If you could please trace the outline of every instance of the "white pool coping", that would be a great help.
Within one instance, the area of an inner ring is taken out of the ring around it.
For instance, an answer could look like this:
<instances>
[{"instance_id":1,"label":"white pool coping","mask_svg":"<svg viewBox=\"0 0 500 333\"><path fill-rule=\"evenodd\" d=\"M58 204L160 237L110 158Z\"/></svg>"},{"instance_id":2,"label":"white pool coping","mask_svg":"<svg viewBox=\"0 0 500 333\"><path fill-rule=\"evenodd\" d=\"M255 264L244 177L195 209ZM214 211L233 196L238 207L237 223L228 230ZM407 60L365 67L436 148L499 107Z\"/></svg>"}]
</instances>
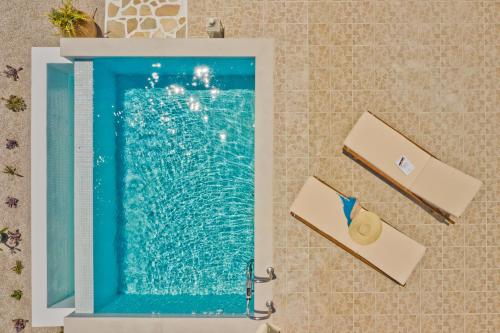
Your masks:
<instances>
[{"instance_id":1,"label":"white pool coping","mask_svg":"<svg viewBox=\"0 0 500 333\"><path fill-rule=\"evenodd\" d=\"M256 333L257 328L264 322L252 321L248 319L234 318L184 318L180 317L174 318L140 317L84 317L70 316L65 318L64 333L135 333L139 332L164 333Z\"/></svg>"},{"instance_id":2,"label":"white pool coping","mask_svg":"<svg viewBox=\"0 0 500 333\"><path fill-rule=\"evenodd\" d=\"M273 84L274 62L274 42L268 39L88 39L61 39L61 56L76 60L84 60L100 57L226 57L256 57L255 80L255 232L254 243L255 275L265 275L266 268L273 265L273 215L272 211L273 133ZM134 332L132 323L141 323L143 329L145 324L152 327L177 327L184 332L199 332L202 326L205 332L231 332L238 328L238 333L255 332L258 323L245 318L198 318L170 317L152 318L148 317L124 319L123 314L106 317L92 317L92 313L84 316L76 314L67 318L68 332L85 332L84 325L89 325L87 331L92 327L93 332L113 332L112 327L122 332ZM266 300L272 300L272 283L257 285L255 293L255 308L264 310ZM75 179L79 179L77 162L75 158ZM75 238L75 257L79 247ZM85 285L91 285L93 281L86 281ZM132 325L122 325L127 321ZM84 312L92 312L89 308ZM84 278L90 278L87 273ZM78 219L75 215L75 224Z\"/></svg>"},{"instance_id":3,"label":"white pool coping","mask_svg":"<svg viewBox=\"0 0 500 333\"><path fill-rule=\"evenodd\" d=\"M74 191L74 224L75 238L74 242L75 264L75 311L82 313L92 313L94 309L93 258L93 143L93 61L75 61L74 66Z\"/></svg>"},{"instance_id":4,"label":"white pool coping","mask_svg":"<svg viewBox=\"0 0 500 333\"><path fill-rule=\"evenodd\" d=\"M31 72L31 197L31 260L32 314L31 325L35 327L50 326L62 326L65 317L74 311L74 297L70 297L49 308L47 304L47 196L46 190L47 186L47 152L46 148L47 140L46 126L47 112L47 63L71 63L67 59L60 56L60 49L56 47L32 47Z\"/></svg>"}]
</instances>

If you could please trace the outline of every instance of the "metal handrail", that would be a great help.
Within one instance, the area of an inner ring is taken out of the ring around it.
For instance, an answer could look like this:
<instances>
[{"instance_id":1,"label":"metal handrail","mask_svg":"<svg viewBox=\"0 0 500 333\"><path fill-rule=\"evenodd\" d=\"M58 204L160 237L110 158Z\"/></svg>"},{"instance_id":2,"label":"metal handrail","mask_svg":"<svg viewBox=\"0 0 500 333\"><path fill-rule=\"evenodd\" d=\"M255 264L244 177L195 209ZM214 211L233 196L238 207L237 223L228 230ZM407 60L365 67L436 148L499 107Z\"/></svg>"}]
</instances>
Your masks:
<instances>
[{"instance_id":1,"label":"metal handrail","mask_svg":"<svg viewBox=\"0 0 500 333\"><path fill-rule=\"evenodd\" d=\"M265 277L254 276L253 281L254 279L254 283L264 283L269 282L276 279L276 276L274 272L274 268L272 267L268 267L266 270L266 271L268 275L269 276Z\"/></svg>"},{"instance_id":2,"label":"metal handrail","mask_svg":"<svg viewBox=\"0 0 500 333\"><path fill-rule=\"evenodd\" d=\"M264 310L255 310L252 312L259 314L265 314L262 316L256 316L251 314L250 311L250 306L249 301L247 301L246 312L246 317L252 320L260 321L262 320L266 320L270 318L272 314L276 312L273 301L269 300L266 303L267 310L263 311Z\"/></svg>"},{"instance_id":3,"label":"metal handrail","mask_svg":"<svg viewBox=\"0 0 500 333\"><path fill-rule=\"evenodd\" d=\"M264 277L254 276L253 273L254 260L252 259L248 261L246 269L246 317L252 320L265 320L270 318L272 314L276 312L272 300L266 301L266 306L267 310L255 310L254 308L253 314L263 314L263 316L256 316L251 313L250 308L250 304L254 291L254 283L266 283L276 279L273 267L268 267L266 270L268 276Z\"/></svg>"},{"instance_id":4,"label":"metal handrail","mask_svg":"<svg viewBox=\"0 0 500 333\"><path fill-rule=\"evenodd\" d=\"M266 283L276 279L276 276L273 267L268 267L266 270L267 275L266 277L258 276L253 276L253 270L254 260L252 259L248 261L246 269L246 275L247 281L251 280L255 283Z\"/></svg>"}]
</instances>

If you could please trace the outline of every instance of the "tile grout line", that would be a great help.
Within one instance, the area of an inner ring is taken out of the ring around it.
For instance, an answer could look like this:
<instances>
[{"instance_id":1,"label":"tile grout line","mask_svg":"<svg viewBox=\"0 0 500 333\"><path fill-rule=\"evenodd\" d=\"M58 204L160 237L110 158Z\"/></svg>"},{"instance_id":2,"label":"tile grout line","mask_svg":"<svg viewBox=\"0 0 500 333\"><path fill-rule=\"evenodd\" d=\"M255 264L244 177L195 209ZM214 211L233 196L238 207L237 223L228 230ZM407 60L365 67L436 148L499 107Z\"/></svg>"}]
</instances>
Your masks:
<instances>
[{"instance_id":1,"label":"tile grout line","mask_svg":"<svg viewBox=\"0 0 500 333\"><path fill-rule=\"evenodd\" d=\"M488 300L490 291L488 287L489 283L488 282L490 277L488 264L489 250L488 251L489 245L488 239L489 231L489 225L488 210L489 204L488 193L486 192L485 200L486 212L486 223L485 227L486 237L485 243L486 261L485 274L486 272L486 286L481 292L482 294L484 289L487 291L483 294L486 296L486 308L485 310L488 321L490 315L489 302ZM482 40L483 52L484 55L482 61L482 66L486 74L486 30L485 17L483 17L483 21L482 28L483 36ZM488 152L487 139L487 134L485 134L485 152L487 157ZM483 112L485 116L485 119L487 119L486 106L483 106ZM486 94L486 86L483 86L483 93ZM485 181L488 181L488 177L486 173L485 177ZM464 314L465 312L465 298L464 300ZM465 321L465 314L464 316L464 323ZM484 15L487 13L483 13ZM464 327L465 329L465 322ZM465 284L465 278L464 281Z\"/></svg>"},{"instance_id":2,"label":"tile grout line","mask_svg":"<svg viewBox=\"0 0 500 333\"><path fill-rule=\"evenodd\" d=\"M463 313L462 324L465 331L465 301L467 290L466 292L465 284L467 267L466 266L466 249L467 247L465 235L465 225L464 230L462 244L460 244L464 247L463 256L463 263L462 267L463 271L463 281L462 285L463 291L463 302L462 311ZM464 60L465 45L464 41L464 37L462 34L461 39L461 55L462 57L460 65L463 66ZM461 132L464 136L465 140L465 123L463 111L461 115L462 121L462 125ZM462 159L461 161L463 164L465 153L464 144L462 143L461 155Z\"/></svg>"},{"instance_id":3,"label":"tile grout line","mask_svg":"<svg viewBox=\"0 0 500 333\"><path fill-rule=\"evenodd\" d=\"M440 267L441 273L441 299L442 303L440 307L441 320L441 332L445 331L443 327L444 321L444 277L443 273L444 263L444 236L443 227L441 227L441 263ZM442 81L442 68L441 55L440 55L439 70L440 85ZM441 103L442 97L442 90L440 86L439 90L439 99ZM441 54L442 45L442 41L440 39L439 44L440 53ZM442 138L440 135L440 149L442 149ZM441 18L439 26L441 33L442 25ZM442 108L438 111L442 114Z\"/></svg>"},{"instance_id":4,"label":"tile grout line","mask_svg":"<svg viewBox=\"0 0 500 333\"><path fill-rule=\"evenodd\" d=\"M287 115L285 119L286 123L285 132L285 177L286 193L288 193L289 182L288 181L289 174L288 157L288 149L287 140L289 128L288 105L287 101L285 101L285 112ZM288 245L288 241L289 217L287 216L285 227L285 234L286 256L286 268L285 291L287 305L286 309L288 317L289 312L288 303L289 299L288 284L289 273L288 268L289 264L288 255L289 248ZM284 58L285 74L285 81L287 81L288 71L287 61L288 55L288 24L285 16L284 20L285 30L285 54ZM288 90L285 83L284 89L285 97ZM286 198L285 207L288 203L288 199L286 194ZM288 320L286 320L287 324L286 328L288 331Z\"/></svg>"},{"instance_id":5,"label":"tile grout line","mask_svg":"<svg viewBox=\"0 0 500 333\"><path fill-rule=\"evenodd\" d=\"M352 111L354 111L354 45L354 27L353 16L350 17L351 26L351 43L350 41L351 47L351 101ZM354 318L354 293L352 293L352 307L351 311L352 315L352 322L351 320L352 329L354 330L355 321ZM354 187L354 171L352 168L351 173L351 191ZM354 119L354 112L351 112L350 118L350 127L354 126L353 125ZM355 264L353 260L353 265L351 269L352 271L352 284L354 287L354 270ZM351 15L353 14L351 11Z\"/></svg>"},{"instance_id":6,"label":"tile grout line","mask_svg":"<svg viewBox=\"0 0 500 333\"><path fill-rule=\"evenodd\" d=\"M308 60L307 63L307 91L306 95L307 101L307 119L308 123L307 130L307 173L310 174L310 107L309 103L310 91L310 81L309 83L310 75L310 66L311 68L309 53L310 49L309 48L309 3L305 1L301 3L305 6L306 16L305 20L307 36L306 41L306 56ZM310 276L310 240L311 230L307 230L307 242L308 246L307 255L308 260L307 265L307 277L308 275L307 284L308 297L307 310L307 319L308 323L307 332L311 333L310 332L311 319L311 315L310 311L311 307Z\"/></svg>"},{"instance_id":7,"label":"tile grout line","mask_svg":"<svg viewBox=\"0 0 500 333\"><path fill-rule=\"evenodd\" d=\"M419 267L420 265L419 274L419 304L418 319L419 317L418 330L421 333L422 333L422 321L423 317L422 304L422 295L423 291L422 284L422 274L423 266L421 262L420 261ZM422 129L421 112L420 107L421 109L421 98L420 96L417 102L418 122L417 124L418 128L418 134L419 135L421 140L422 133ZM422 213L419 209L419 219L421 220L423 218ZM420 31L419 28L418 26L417 31ZM420 225L421 221L418 221Z\"/></svg>"}]
</instances>

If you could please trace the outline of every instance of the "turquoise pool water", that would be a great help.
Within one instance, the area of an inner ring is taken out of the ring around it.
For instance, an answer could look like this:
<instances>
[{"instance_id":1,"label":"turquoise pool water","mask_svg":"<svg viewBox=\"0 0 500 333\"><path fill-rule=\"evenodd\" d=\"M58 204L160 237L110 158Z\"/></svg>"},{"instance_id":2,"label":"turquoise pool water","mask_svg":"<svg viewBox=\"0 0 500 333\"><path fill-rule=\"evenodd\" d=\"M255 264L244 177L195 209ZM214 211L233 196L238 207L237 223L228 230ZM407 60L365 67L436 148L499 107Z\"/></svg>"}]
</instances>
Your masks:
<instances>
[{"instance_id":1,"label":"turquoise pool water","mask_svg":"<svg viewBox=\"0 0 500 333\"><path fill-rule=\"evenodd\" d=\"M94 60L94 273L95 313L154 313L178 315L218 315L239 316L245 313L245 268L247 261L253 258L254 220L254 58L111 58Z\"/></svg>"}]
</instances>

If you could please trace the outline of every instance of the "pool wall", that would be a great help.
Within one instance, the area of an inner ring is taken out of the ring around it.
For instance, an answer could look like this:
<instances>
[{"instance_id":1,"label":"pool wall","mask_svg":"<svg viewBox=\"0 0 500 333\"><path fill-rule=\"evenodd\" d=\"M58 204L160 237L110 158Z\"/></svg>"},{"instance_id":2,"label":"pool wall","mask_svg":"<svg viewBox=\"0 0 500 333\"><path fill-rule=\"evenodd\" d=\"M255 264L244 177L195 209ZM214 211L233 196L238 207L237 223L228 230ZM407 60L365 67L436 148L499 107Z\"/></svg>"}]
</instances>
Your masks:
<instances>
[{"instance_id":1,"label":"pool wall","mask_svg":"<svg viewBox=\"0 0 500 333\"><path fill-rule=\"evenodd\" d=\"M74 86L73 77L73 64L47 64L47 192L47 230L46 234L47 240L47 306L52 307L58 303L74 295L74 251L73 190L73 99ZM62 141L61 138L69 138Z\"/></svg>"}]
</instances>

